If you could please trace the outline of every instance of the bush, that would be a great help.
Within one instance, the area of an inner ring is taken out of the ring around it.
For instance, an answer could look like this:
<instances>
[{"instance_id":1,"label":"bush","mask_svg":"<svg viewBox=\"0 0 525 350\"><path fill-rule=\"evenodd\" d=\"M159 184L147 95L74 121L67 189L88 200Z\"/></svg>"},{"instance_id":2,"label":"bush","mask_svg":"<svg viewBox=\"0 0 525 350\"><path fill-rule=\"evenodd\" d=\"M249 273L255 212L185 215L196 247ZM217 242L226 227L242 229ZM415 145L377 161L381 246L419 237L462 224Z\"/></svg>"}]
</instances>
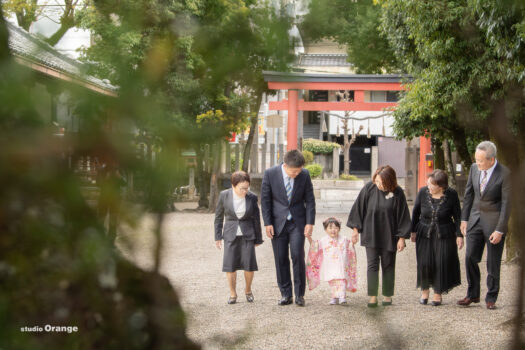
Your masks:
<instances>
[{"instance_id":1,"label":"bush","mask_svg":"<svg viewBox=\"0 0 525 350\"><path fill-rule=\"evenodd\" d=\"M232 154L230 158L230 172L232 173L236 171L237 170L235 167L236 158L236 154ZM239 166L241 170L242 168L244 159L242 158L242 154L240 154L240 162Z\"/></svg>"},{"instance_id":2,"label":"bush","mask_svg":"<svg viewBox=\"0 0 525 350\"><path fill-rule=\"evenodd\" d=\"M312 163L314 159L314 155L311 151L305 150L303 150L302 153L305 159L306 166Z\"/></svg>"},{"instance_id":3,"label":"bush","mask_svg":"<svg viewBox=\"0 0 525 350\"><path fill-rule=\"evenodd\" d=\"M303 152L305 151L309 151L313 153L314 154L328 154L332 153L333 149L337 149L341 147L339 144L331 142L314 139L306 139L304 140L303 141Z\"/></svg>"},{"instance_id":4,"label":"bush","mask_svg":"<svg viewBox=\"0 0 525 350\"><path fill-rule=\"evenodd\" d=\"M359 178L354 175L341 174L339 177L339 180L359 180Z\"/></svg>"},{"instance_id":5,"label":"bush","mask_svg":"<svg viewBox=\"0 0 525 350\"><path fill-rule=\"evenodd\" d=\"M307 165L305 168L309 171L311 178L316 178L320 176L322 174L323 168L321 165L317 164L310 164L311 165Z\"/></svg>"}]
</instances>

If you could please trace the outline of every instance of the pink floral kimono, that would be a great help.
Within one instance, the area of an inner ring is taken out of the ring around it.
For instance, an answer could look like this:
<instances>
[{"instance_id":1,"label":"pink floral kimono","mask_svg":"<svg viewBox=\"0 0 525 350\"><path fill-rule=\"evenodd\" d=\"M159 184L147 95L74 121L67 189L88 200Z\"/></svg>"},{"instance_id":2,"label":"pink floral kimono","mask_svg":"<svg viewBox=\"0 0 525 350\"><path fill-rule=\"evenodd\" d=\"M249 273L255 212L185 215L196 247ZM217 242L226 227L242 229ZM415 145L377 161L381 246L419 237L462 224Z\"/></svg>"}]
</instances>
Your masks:
<instances>
[{"instance_id":1,"label":"pink floral kimono","mask_svg":"<svg viewBox=\"0 0 525 350\"><path fill-rule=\"evenodd\" d=\"M340 235L335 240L327 235L321 239L312 242L307 259L307 269L306 273L310 291L319 285L321 280L329 282L332 289L332 294L334 294L334 288L342 289L342 295L346 291L355 292L357 288L357 282L356 267L357 261L354 247L349 239Z\"/></svg>"}]
</instances>

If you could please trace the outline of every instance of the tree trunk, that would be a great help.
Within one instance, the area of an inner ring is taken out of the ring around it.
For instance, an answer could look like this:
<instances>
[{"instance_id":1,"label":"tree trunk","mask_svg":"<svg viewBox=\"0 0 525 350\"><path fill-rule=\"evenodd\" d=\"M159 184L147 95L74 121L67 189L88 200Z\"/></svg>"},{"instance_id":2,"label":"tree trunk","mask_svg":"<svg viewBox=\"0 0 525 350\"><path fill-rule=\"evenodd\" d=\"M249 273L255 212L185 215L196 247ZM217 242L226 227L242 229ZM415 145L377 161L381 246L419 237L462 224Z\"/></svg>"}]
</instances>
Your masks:
<instances>
[{"instance_id":1,"label":"tree trunk","mask_svg":"<svg viewBox=\"0 0 525 350\"><path fill-rule=\"evenodd\" d=\"M7 66L8 61L11 60L11 56L9 48L8 37L9 39L9 33L5 23L5 20L3 16L3 11L0 5L0 64L3 66ZM3 76L4 72L1 72L2 76L0 80L3 84L5 77Z\"/></svg>"},{"instance_id":2,"label":"tree trunk","mask_svg":"<svg viewBox=\"0 0 525 350\"><path fill-rule=\"evenodd\" d=\"M29 31L30 27L33 22L30 20L28 20L28 16L27 16L22 13L16 13L16 16L18 25L27 31Z\"/></svg>"},{"instance_id":3,"label":"tree trunk","mask_svg":"<svg viewBox=\"0 0 525 350\"><path fill-rule=\"evenodd\" d=\"M207 208L209 205L206 187L205 177L205 172L203 163L204 161L204 155L200 144L195 146L196 158L196 167L197 185L199 194L198 207L201 208Z\"/></svg>"},{"instance_id":4,"label":"tree trunk","mask_svg":"<svg viewBox=\"0 0 525 350\"><path fill-rule=\"evenodd\" d=\"M258 122L258 116L259 110L262 100L262 93L259 93L256 97L256 102L251 107L251 118L250 129L248 139L245 147L243 153L243 161L242 170L248 173L248 168L249 162L253 141L257 134L258 130L257 126Z\"/></svg>"},{"instance_id":5,"label":"tree trunk","mask_svg":"<svg viewBox=\"0 0 525 350\"><path fill-rule=\"evenodd\" d=\"M58 30L45 40L49 45L54 46L58 43L67 32L70 29L74 27L74 20L72 23L66 22L67 23L62 23Z\"/></svg>"},{"instance_id":6,"label":"tree trunk","mask_svg":"<svg viewBox=\"0 0 525 350\"><path fill-rule=\"evenodd\" d=\"M525 176L525 119L521 114L518 123L514 123L513 117L519 114L524 104L524 98L522 94L522 85L515 83L507 87L507 93L504 98L494 103L494 112L492 117L489 121L489 129L499 148L498 157L511 170L511 192L512 218L509 223L509 231L506 238L507 260L520 256L520 252L525 252L525 238L519 234L525 226L525 184L523 180ZM516 316L514 320L514 331L513 348L518 349L523 348L522 329L524 301L525 275L525 259L520 258L520 265L519 282L517 288L517 301ZM510 131L515 128L516 134Z\"/></svg>"},{"instance_id":7,"label":"tree trunk","mask_svg":"<svg viewBox=\"0 0 525 350\"><path fill-rule=\"evenodd\" d=\"M444 153L441 140L434 138L431 139L434 157L434 169L442 169L442 170L446 169L445 164L445 160Z\"/></svg>"},{"instance_id":8,"label":"tree trunk","mask_svg":"<svg viewBox=\"0 0 525 350\"><path fill-rule=\"evenodd\" d=\"M216 205L217 203L219 191L218 182L220 173L221 147L221 142L218 142L213 148L213 164L210 181L210 190L209 203L209 207L208 211L212 213L215 212Z\"/></svg>"},{"instance_id":9,"label":"tree trunk","mask_svg":"<svg viewBox=\"0 0 525 350\"><path fill-rule=\"evenodd\" d=\"M450 187L456 189L456 182L455 169L454 164L452 158L452 154L450 144L448 139L443 142L443 148L446 166L446 169L449 176L449 183Z\"/></svg>"},{"instance_id":10,"label":"tree trunk","mask_svg":"<svg viewBox=\"0 0 525 350\"><path fill-rule=\"evenodd\" d=\"M462 128L455 128L452 132L453 137L454 145L463 164L465 168L465 174L469 175L468 173L472 164L472 156L469 151L467 146L465 130Z\"/></svg>"}]
</instances>

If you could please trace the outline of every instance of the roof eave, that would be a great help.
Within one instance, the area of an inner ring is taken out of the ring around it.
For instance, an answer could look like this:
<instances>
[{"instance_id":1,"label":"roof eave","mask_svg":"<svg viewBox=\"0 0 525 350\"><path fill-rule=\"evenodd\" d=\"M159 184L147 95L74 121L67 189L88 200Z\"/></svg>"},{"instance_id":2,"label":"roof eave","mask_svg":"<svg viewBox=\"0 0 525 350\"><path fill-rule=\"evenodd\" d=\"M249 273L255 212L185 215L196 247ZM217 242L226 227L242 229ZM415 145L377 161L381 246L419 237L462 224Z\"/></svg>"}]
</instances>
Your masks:
<instances>
[{"instance_id":1,"label":"roof eave","mask_svg":"<svg viewBox=\"0 0 525 350\"><path fill-rule=\"evenodd\" d=\"M13 54L16 62L41 73L48 76L65 81L71 82L84 87L98 93L105 95L114 97L118 96L117 92L113 90L104 88L98 85L92 83L77 76L72 75L31 60L24 56Z\"/></svg>"},{"instance_id":2,"label":"roof eave","mask_svg":"<svg viewBox=\"0 0 525 350\"><path fill-rule=\"evenodd\" d=\"M263 71L263 75L266 82L318 82L357 83L397 83L406 82L407 80L411 80L411 76L400 74L386 74L382 75L364 74L327 74L305 73L296 73L268 71Z\"/></svg>"}]
</instances>

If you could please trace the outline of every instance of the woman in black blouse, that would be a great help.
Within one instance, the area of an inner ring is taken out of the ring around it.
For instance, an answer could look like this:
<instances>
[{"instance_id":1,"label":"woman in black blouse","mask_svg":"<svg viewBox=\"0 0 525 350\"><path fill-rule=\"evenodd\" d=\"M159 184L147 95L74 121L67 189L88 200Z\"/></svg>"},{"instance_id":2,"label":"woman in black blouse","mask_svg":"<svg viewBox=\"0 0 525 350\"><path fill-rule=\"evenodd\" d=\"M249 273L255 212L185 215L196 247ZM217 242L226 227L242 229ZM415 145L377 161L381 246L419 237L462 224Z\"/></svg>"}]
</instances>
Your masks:
<instances>
[{"instance_id":1,"label":"woman in black blouse","mask_svg":"<svg viewBox=\"0 0 525 350\"><path fill-rule=\"evenodd\" d=\"M400 252L405 248L405 238L410 238L410 220L409 211L403 190L397 184L395 169L387 165L377 169L373 176L372 180L363 187L350 212L347 226L353 229L352 242L357 244L359 232L361 235L361 245L366 247L367 263L367 279L369 300L368 307L377 307L379 265L381 262L382 274L382 292L384 297L382 305L391 305L394 292L396 250Z\"/></svg>"},{"instance_id":2,"label":"woman in black blouse","mask_svg":"<svg viewBox=\"0 0 525 350\"><path fill-rule=\"evenodd\" d=\"M461 213L460 201L457 192L453 189L448 187L448 175L442 170L436 169L428 176L427 185L420 190L415 201L412 218L412 231L411 240L416 242L417 274L417 287L421 287L422 293L420 304L427 304L429 296L429 290L431 286L434 290L432 305L437 306L442 304L442 294L461 284L460 267L457 248L461 249L463 245L463 236L460 231Z\"/></svg>"}]
</instances>

